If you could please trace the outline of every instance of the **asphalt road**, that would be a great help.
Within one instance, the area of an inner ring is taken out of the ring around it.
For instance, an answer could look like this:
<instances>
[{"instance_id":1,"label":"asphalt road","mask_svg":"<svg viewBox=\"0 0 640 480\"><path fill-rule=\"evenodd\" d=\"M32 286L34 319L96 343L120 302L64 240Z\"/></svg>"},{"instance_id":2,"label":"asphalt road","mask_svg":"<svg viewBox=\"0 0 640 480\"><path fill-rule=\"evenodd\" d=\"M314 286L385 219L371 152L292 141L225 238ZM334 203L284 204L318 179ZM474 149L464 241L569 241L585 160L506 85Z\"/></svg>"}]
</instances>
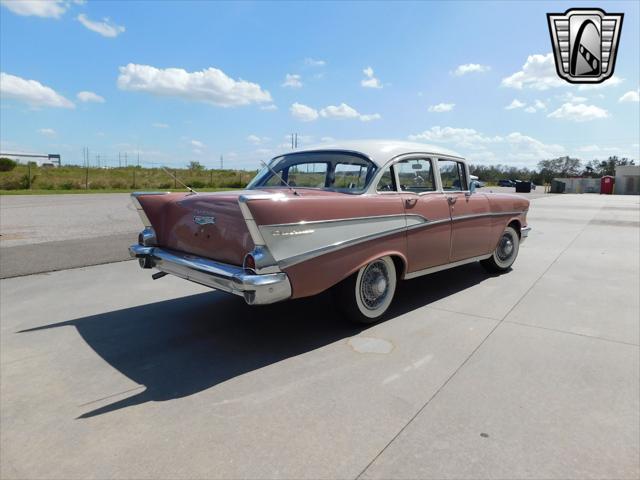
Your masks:
<instances>
[{"instance_id":1,"label":"asphalt road","mask_svg":"<svg viewBox=\"0 0 640 480\"><path fill-rule=\"evenodd\" d=\"M388 320L367 329L350 326L336 315L328 295L265 307L248 307L240 300L169 276L155 282L133 262L123 262L0 280L0 341L0 478L37 478L512 478L638 478L640 474L640 206L638 197L567 195L534 199L529 216L533 230L511 272L490 277L476 264L401 283Z\"/></svg>"},{"instance_id":2,"label":"asphalt road","mask_svg":"<svg viewBox=\"0 0 640 480\"><path fill-rule=\"evenodd\" d=\"M136 241L137 235L142 226L128 194L70 194L66 195L0 196L0 278L4 278L128 260L128 246ZM544 195L540 189L529 194L522 194L530 198L537 198ZM488 190L504 192L514 192L513 188L494 187Z\"/></svg>"}]
</instances>

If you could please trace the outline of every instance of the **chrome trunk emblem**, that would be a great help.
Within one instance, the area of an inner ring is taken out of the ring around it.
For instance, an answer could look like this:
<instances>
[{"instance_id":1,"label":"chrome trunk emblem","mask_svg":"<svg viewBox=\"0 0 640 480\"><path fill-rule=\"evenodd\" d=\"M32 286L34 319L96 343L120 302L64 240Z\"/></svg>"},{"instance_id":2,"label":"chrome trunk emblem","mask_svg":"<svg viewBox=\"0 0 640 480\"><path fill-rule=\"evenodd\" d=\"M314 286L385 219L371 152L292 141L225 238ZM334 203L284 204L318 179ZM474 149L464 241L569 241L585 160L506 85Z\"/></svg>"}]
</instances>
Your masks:
<instances>
[{"instance_id":1,"label":"chrome trunk emblem","mask_svg":"<svg viewBox=\"0 0 640 480\"><path fill-rule=\"evenodd\" d=\"M578 8L567 10L564 14L558 13L547 13L549 30L555 59L556 69L559 76L570 83L584 84L593 83L600 83L613 76L621 28L624 14L620 13L608 14L601 9Z\"/></svg>"},{"instance_id":2,"label":"chrome trunk emblem","mask_svg":"<svg viewBox=\"0 0 640 480\"><path fill-rule=\"evenodd\" d=\"M215 217L211 216L203 216L197 215L193 217L193 221L198 225L205 225L212 224L212 225L216 223Z\"/></svg>"}]
</instances>

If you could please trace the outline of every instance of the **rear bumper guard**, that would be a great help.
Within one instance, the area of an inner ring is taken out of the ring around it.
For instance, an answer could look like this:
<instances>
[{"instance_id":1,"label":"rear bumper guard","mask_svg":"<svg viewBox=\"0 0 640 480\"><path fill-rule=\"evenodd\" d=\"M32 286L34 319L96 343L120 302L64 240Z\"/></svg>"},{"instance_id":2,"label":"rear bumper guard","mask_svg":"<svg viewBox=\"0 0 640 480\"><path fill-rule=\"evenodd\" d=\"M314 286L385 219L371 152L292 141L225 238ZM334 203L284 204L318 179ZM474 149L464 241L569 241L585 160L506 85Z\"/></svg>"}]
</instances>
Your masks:
<instances>
[{"instance_id":1,"label":"rear bumper guard","mask_svg":"<svg viewBox=\"0 0 640 480\"><path fill-rule=\"evenodd\" d=\"M172 274L184 279L243 297L248 304L253 305L269 304L291 298L291 287L288 277L285 273L253 274L240 267L226 264L195 256L156 247L136 244L129 247L130 256L140 259L140 265L144 268L154 267L163 272Z\"/></svg>"},{"instance_id":2,"label":"rear bumper guard","mask_svg":"<svg viewBox=\"0 0 640 480\"><path fill-rule=\"evenodd\" d=\"M524 242L527 237L528 237L531 230L531 227L529 226L524 226L526 227L522 227L520 233L521 237L520 241L521 243Z\"/></svg>"}]
</instances>

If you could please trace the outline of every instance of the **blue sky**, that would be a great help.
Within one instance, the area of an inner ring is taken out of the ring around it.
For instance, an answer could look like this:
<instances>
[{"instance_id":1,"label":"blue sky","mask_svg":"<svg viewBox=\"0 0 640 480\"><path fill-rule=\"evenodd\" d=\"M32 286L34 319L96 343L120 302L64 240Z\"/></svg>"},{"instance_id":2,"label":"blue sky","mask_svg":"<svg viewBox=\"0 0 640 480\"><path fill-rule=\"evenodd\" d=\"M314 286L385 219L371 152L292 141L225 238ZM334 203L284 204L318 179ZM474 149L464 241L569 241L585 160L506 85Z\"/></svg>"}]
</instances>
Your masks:
<instances>
[{"instance_id":1,"label":"blue sky","mask_svg":"<svg viewBox=\"0 0 640 480\"><path fill-rule=\"evenodd\" d=\"M139 150L144 164L184 165L193 159L213 168L225 156L225 166L250 168L288 148L288 134L298 132L301 146L338 139L371 138L410 139L447 146L477 163L535 166L540 159L568 154L587 160L615 155L640 158L640 107L638 101L640 63L639 2L482 2L354 3L111 1L24 2L0 0L0 53L1 81L0 138L2 151L61 153L65 163L81 163L83 146L111 165L117 165L119 152L135 158ZM590 6L625 14L614 77L597 88L567 84L556 77L545 13Z\"/></svg>"}]
</instances>

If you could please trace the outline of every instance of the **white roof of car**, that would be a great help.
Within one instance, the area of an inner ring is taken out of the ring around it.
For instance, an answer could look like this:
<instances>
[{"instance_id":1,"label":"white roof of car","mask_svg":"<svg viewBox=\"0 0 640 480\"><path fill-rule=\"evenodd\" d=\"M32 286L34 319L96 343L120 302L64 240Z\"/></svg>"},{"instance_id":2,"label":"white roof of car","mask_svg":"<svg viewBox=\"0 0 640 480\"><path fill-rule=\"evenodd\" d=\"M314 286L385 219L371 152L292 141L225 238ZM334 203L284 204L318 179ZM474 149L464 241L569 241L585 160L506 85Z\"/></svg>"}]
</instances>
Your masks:
<instances>
[{"instance_id":1,"label":"white roof of car","mask_svg":"<svg viewBox=\"0 0 640 480\"><path fill-rule=\"evenodd\" d=\"M342 141L319 144L304 148L295 151L296 153L308 151L329 150L342 150L358 152L363 154L368 157L379 166L383 165L391 159L399 155L414 153L420 153L434 155L443 155L460 158L464 158L460 154L445 148L438 146L414 142L390 140L353 140L351 141Z\"/></svg>"}]
</instances>

